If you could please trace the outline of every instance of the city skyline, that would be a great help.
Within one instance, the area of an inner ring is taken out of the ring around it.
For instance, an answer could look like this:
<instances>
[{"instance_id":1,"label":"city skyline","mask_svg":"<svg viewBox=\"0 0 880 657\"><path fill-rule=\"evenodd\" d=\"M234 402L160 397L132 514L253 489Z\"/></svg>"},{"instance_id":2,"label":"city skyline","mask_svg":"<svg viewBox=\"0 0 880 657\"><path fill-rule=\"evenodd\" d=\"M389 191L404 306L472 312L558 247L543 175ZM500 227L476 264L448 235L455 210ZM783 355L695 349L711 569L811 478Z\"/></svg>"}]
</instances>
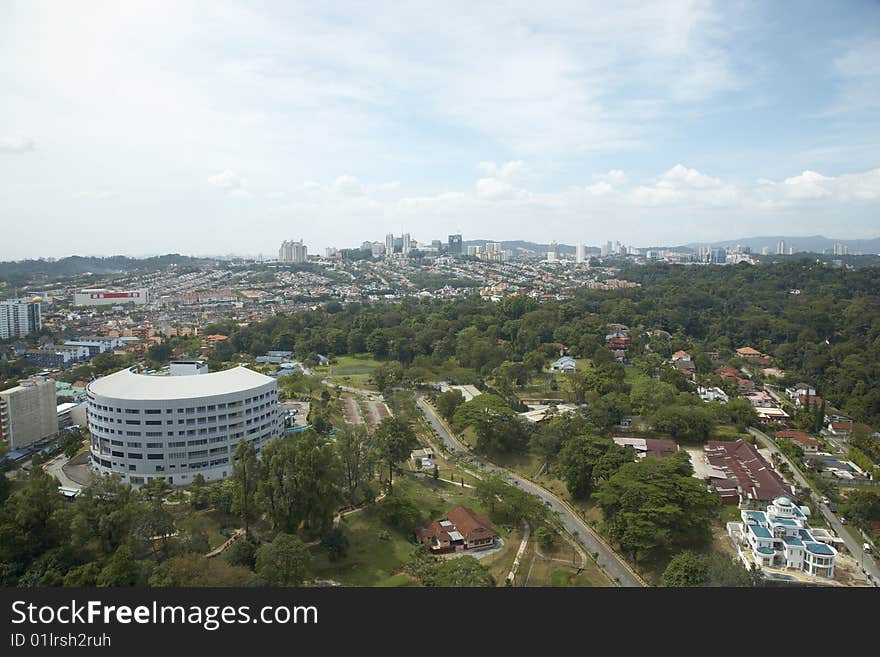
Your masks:
<instances>
[{"instance_id":1,"label":"city skyline","mask_svg":"<svg viewBox=\"0 0 880 657\"><path fill-rule=\"evenodd\" d=\"M0 114L0 217L4 227L16 226L15 239L0 242L0 260L74 253L226 252L272 253L277 236L301 236L317 253L341 243L358 244L365 225L418 234L514 234L523 240L602 244L612 223L620 236L637 235L647 244L711 242L738 235L834 233L852 238L873 238L880 197L880 75L880 5L855 1L833 6L809 2L794 15L784 6L711 2L603 5L586 3L471 7L467 22L406 7L326 9L271 3L258 9L234 2L218 4L207 18L194 6L144 3L55 5L25 2L0 9L0 81L6 91Z\"/></svg>"}]
</instances>

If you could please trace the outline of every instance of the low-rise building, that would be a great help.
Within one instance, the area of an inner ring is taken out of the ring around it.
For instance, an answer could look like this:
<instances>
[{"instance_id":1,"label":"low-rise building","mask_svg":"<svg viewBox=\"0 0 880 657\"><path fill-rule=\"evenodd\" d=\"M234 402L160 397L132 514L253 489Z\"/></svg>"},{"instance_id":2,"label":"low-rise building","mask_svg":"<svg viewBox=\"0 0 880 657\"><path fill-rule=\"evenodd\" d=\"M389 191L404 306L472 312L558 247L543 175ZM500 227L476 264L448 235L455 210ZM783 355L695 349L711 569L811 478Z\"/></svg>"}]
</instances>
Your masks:
<instances>
[{"instance_id":1,"label":"low-rise building","mask_svg":"<svg viewBox=\"0 0 880 657\"><path fill-rule=\"evenodd\" d=\"M634 438L626 437L612 437L613 441L617 444L624 447L628 446L633 448L636 454L637 458L641 459L649 457L662 458L669 456L679 451L680 447L674 440L667 439Z\"/></svg>"},{"instance_id":2,"label":"low-rise building","mask_svg":"<svg viewBox=\"0 0 880 657\"><path fill-rule=\"evenodd\" d=\"M710 484L725 504L754 503L767 503L778 497L794 494L794 488L783 479L764 458L754 446L742 440L732 441L709 440L705 445L704 452L706 468Z\"/></svg>"},{"instance_id":3,"label":"low-rise building","mask_svg":"<svg viewBox=\"0 0 880 657\"><path fill-rule=\"evenodd\" d=\"M430 523L427 527L415 531L417 542L427 545L432 553L439 554L478 549L485 549L493 547L497 536L488 517L483 514L478 514L466 507L458 506L446 514L444 519Z\"/></svg>"},{"instance_id":4,"label":"low-rise building","mask_svg":"<svg viewBox=\"0 0 880 657\"><path fill-rule=\"evenodd\" d=\"M765 567L800 571L818 577L833 578L837 550L830 544L820 541L807 522L805 513L786 496L780 496L767 506L766 511L750 510L741 511L742 524L731 523L727 530L732 536L739 534L740 546L747 554L750 560L760 567Z\"/></svg>"},{"instance_id":5,"label":"low-rise building","mask_svg":"<svg viewBox=\"0 0 880 657\"><path fill-rule=\"evenodd\" d=\"M819 451L820 445L818 440L809 436L806 432L795 430L784 430L782 431L777 431L775 435L776 439L783 439L788 440L800 446L805 453L815 453Z\"/></svg>"},{"instance_id":6,"label":"low-rise building","mask_svg":"<svg viewBox=\"0 0 880 657\"><path fill-rule=\"evenodd\" d=\"M553 362L550 366L551 371L557 371L568 372L576 370L576 363L575 359L569 356L564 356Z\"/></svg>"}]
</instances>

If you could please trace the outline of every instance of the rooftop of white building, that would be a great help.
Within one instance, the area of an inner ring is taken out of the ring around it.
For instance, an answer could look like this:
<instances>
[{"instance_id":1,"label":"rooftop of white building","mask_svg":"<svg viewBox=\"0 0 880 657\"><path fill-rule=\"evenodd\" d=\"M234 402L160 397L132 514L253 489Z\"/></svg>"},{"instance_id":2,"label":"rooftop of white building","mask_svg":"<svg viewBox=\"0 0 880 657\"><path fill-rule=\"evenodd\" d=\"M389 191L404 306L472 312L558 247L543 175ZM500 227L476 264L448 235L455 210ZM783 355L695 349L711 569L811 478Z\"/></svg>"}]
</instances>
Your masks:
<instances>
[{"instance_id":1,"label":"rooftop of white building","mask_svg":"<svg viewBox=\"0 0 880 657\"><path fill-rule=\"evenodd\" d=\"M97 395L118 399L141 400L169 400L198 398L246 391L267 383L274 383L274 378L258 373L241 365L224 371L188 376L152 376L140 374L129 369L125 369L97 380L89 384L88 390Z\"/></svg>"}]
</instances>

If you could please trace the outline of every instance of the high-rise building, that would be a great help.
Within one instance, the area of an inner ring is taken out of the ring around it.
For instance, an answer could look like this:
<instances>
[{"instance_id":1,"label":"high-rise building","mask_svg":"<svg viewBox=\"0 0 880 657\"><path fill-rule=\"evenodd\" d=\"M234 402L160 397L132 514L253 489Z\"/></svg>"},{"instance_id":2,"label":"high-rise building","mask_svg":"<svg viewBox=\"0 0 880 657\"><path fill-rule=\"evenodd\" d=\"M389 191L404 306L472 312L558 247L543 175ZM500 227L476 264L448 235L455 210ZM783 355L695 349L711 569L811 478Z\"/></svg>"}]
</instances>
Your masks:
<instances>
[{"instance_id":1,"label":"high-rise building","mask_svg":"<svg viewBox=\"0 0 880 657\"><path fill-rule=\"evenodd\" d=\"M402 252L404 255L408 255L412 249L412 242L411 238L410 233L404 233L402 236Z\"/></svg>"},{"instance_id":2,"label":"high-rise building","mask_svg":"<svg viewBox=\"0 0 880 657\"><path fill-rule=\"evenodd\" d=\"M777 245L776 255L785 255L786 253L786 244L784 240L780 240Z\"/></svg>"},{"instance_id":3,"label":"high-rise building","mask_svg":"<svg viewBox=\"0 0 880 657\"><path fill-rule=\"evenodd\" d=\"M606 242L602 255L605 256L609 256L613 254L613 245L611 241L610 240Z\"/></svg>"},{"instance_id":4,"label":"high-rise building","mask_svg":"<svg viewBox=\"0 0 880 657\"><path fill-rule=\"evenodd\" d=\"M0 301L0 339L6 340L16 338L20 338L32 333L38 333L42 327L41 307L39 299L14 299L12 300Z\"/></svg>"},{"instance_id":5,"label":"high-rise building","mask_svg":"<svg viewBox=\"0 0 880 657\"><path fill-rule=\"evenodd\" d=\"M385 244L379 241L370 243L370 249L372 257L377 257L382 256L385 252Z\"/></svg>"},{"instance_id":6,"label":"high-rise building","mask_svg":"<svg viewBox=\"0 0 880 657\"><path fill-rule=\"evenodd\" d=\"M547 252L547 262L555 262L559 260L559 248L558 244L555 240L550 243L549 248Z\"/></svg>"},{"instance_id":7,"label":"high-rise building","mask_svg":"<svg viewBox=\"0 0 880 657\"><path fill-rule=\"evenodd\" d=\"M585 259L585 245L582 243L578 243L576 246L576 263L580 264L584 263Z\"/></svg>"},{"instance_id":8,"label":"high-rise building","mask_svg":"<svg viewBox=\"0 0 880 657\"><path fill-rule=\"evenodd\" d=\"M762 248L762 255L765 256L769 255L770 254L770 250L769 247L765 246L763 247Z\"/></svg>"},{"instance_id":9,"label":"high-rise building","mask_svg":"<svg viewBox=\"0 0 880 657\"><path fill-rule=\"evenodd\" d=\"M395 246L395 239L393 233L387 233L385 239L385 255L389 257L394 254Z\"/></svg>"},{"instance_id":10,"label":"high-rise building","mask_svg":"<svg viewBox=\"0 0 880 657\"><path fill-rule=\"evenodd\" d=\"M790 245L788 248L788 255L794 255L795 251L795 249L794 245Z\"/></svg>"},{"instance_id":11,"label":"high-rise building","mask_svg":"<svg viewBox=\"0 0 880 657\"><path fill-rule=\"evenodd\" d=\"M20 381L18 386L6 390L0 391L0 443L4 443L11 450L22 448L51 437L58 432L57 400L55 382L41 377L33 377Z\"/></svg>"},{"instance_id":12,"label":"high-rise building","mask_svg":"<svg viewBox=\"0 0 880 657\"><path fill-rule=\"evenodd\" d=\"M451 255L462 255L462 234L453 234L448 236L448 253Z\"/></svg>"},{"instance_id":13,"label":"high-rise building","mask_svg":"<svg viewBox=\"0 0 880 657\"><path fill-rule=\"evenodd\" d=\"M307 262L307 249L302 240L296 241L290 240L283 242L279 250L279 261L288 263L299 264Z\"/></svg>"},{"instance_id":14,"label":"high-rise building","mask_svg":"<svg viewBox=\"0 0 880 657\"><path fill-rule=\"evenodd\" d=\"M837 256L848 255L848 246L844 244L840 243L835 243L833 250L833 255Z\"/></svg>"}]
</instances>

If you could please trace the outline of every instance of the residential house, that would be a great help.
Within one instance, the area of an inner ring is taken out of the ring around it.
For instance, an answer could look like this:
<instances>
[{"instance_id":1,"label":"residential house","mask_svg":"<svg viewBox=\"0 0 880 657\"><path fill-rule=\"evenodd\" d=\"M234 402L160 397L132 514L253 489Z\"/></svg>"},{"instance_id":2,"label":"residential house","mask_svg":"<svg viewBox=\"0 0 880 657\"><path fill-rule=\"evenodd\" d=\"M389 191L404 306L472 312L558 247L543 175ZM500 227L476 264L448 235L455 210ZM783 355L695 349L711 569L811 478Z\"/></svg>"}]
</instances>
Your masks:
<instances>
[{"instance_id":1,"label":"residential house","mask_svg":"<svg viewBox=\"0 0 880 657\"><path fill-rule=\"evenodd\" d=\"M797 430L784 430L775 432L775 438L788 440L800 446L805 454L814 453L819 452L820 444L817 439L811 437L805 432Z\"/></svg>"},{"instance_id":2,"label":"residential house","mask_svg":"<svg viewBox=\"0 0 880 657\"><path fill-rule=\"evenodd\" d=\"M806 383L797 383L796 385L785 389L786 394L790 399L795 400L800 397L808 395L811 396L816 395L817 392L815 388Z\"/></svg>"},{"instance_id":3,"label":"residential house","mask_svg":"<svg viewBox=\"0 0 880 657\"><path fill-rule=\"evenodd\" d=\"M719 401L726 404L729 400L729 396L721 388L715 387L708 388L700 386L697 389L698 396L705 401Z\"/></svg>"},{"instance_id":4,"label":"residential house","mask_svg":"<svg viewBox=\"0 0 880 657\"><path fill-rule=\"evenodd\" d=\"M613 441L617 444L624 447L629 446L635 450L637 458L641 459L649 457L660 458L664 458L675 453L680 449L678 444L674 441L669 439L653 439L621 437L612 437Z\"/></svg>"},{"instance_id":5,"label":"residential house","mask_svg":"<svg viewBox=\"0 0 880 657\"><path fill-rule=\"evenodd\" d=\"M560 372L572 372L576 370L576 363L575 359L569 356L564 356L553 362L550 366L551 371Z\"/></svg>"},{"instance_id":6,"label":"residential house","mask_svg":"<svg viewBox=\"0 0 880 657\"><path fill-rule=\"evenodd\" d=\"M847 439L852 431L853 425L852 421L847 422L833 421L828 423L828 432L833 435L840 438Z\"/></svg>"},{"instance_id":7,"label":"residential house","mask_svg":"<svg viewBox=\"0 0 880 657\"><path fill-rule=\"evenodd\" d=\"M748 557L744 561L748 567L749 560L760 567L794 570L818 577L833 578L837 549L820 539L831 536L826 532L814 531L806 521L806 513L786 496L779 496L766 507L766 511L741 510L742 523L728 523L728 534L740 540L741 556L743 548Z\"/></svg>"},{"instance_id":8,"label":"residential house","mask_svg":"<svg viewBox=\"0 0 880 657\"><path fill-rule=\"evenodd\" d=\"M672 355L672 361L674 362L681 361L685 361L689 362L692 360L691 355L687 352L683 350L679 350Z\"/></svg>"},{"instance_id":9,"label":"residential house","mask_svg":"<svg viewBox=\"0 0 880 657\"><path fill-rule=\"evenodd\" d=\"M435 554L441 554L476 549L486 549L494 546L497 536L488 517L483 514L478 514L466 507L458 506L447 513L444 519L430 523L427 527L415 531L417 542L428 545L430 551Z\"/></svg>"}]
</instances>

